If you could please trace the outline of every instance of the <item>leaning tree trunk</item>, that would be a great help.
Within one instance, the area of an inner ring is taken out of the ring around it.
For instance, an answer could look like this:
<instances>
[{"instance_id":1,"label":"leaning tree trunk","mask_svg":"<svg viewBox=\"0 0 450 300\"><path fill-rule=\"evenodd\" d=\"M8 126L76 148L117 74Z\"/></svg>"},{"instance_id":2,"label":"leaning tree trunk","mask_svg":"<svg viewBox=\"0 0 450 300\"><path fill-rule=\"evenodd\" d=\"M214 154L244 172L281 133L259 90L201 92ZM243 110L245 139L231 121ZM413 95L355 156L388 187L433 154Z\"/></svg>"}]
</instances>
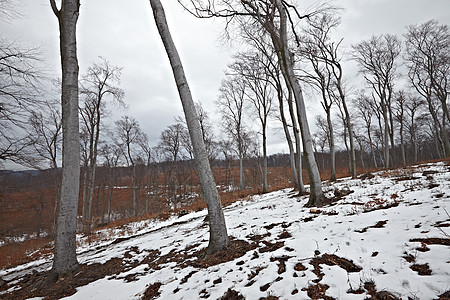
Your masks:
<instances>
[{"instance_id":1,"label":"leaning tree trunk","mask_svg":"<svg viewBox=\"0 0 450 300\"><path fill-rule=\"evenodd\" d=\"M326 112L327 116L327 123L329 131L329 137L330 157L330 165L331 169L330 176L330 181L336 181L336 169L335 156L336 158L335 151L334 132L331 117L331 111L329 107Z\"/></svg>"},{"instance_id":2,"label":"leaning tree trunk","mask_svg":"<svg viewBox=\"0 0 450 300\"><path fill-rule=\"evenodd\" d=\"M295 157L295 153L293 145L293 143L284 112L284 108L282 92L281 91L279 86L277 90L277 91L279 103L279 108L281 121L283 126L283 128L288 145L290 157L290 162L294 183L294 188L299 191L300 187L299 184L299 180L296 168Z\"/></svg>"},{"instance_id":3,"label":"leaning tree trunk","mask_svg":"<svg viewBox=\"0 0 450 300\"><path fill-rule=\"evenodd\" d=\"M288 87L288 105L291 118L293 127L293 132L295 141L295 145L296 161L295 159L299 189L299 193L300 195L304 195L306 193L305 188L303 183L302 168L301 141L298 128L297 125L298 124L297 119L295 113L296 110L294 110L292 96L292 91L290 87Z\"/></svg>"},{"instance_id":4,"label":"leaning tree trunk","mask_svg":"<svg viewBox=\"0 0 450 300\"><path fill-rule=\"evenodd\" d=\"M60 49L62 72L62 121L63 139L62 162L62 174L61 193L56 230L52 273L56 275L60 275L71 272L78 267L78 263L76 255L76 229L79 187L80 165L79 125L78 108L78 80L79 70L77 57L76 36L76 26L79 14L79 0L70 0L62 1L60 10L57 9L55 0L50 0L51 7L57 17L59 22L60 40Z\"/></svg>"},{"instance_id":5,"label":"leaning tree trunk","mask_svg":"<svg viewBox=\"0 0 450 300\"><path fill-rule=\"evenodd\" d=\"M169 31L163 7L160 0L150 0L151 5L158 30L169 58L186 119L186 121L192 144L202 189L207 205L209 218L210 236L209 243L206 255L213 254L226 248L229 244L229 240L223 212L219 195L216 186L204 143L201 129L194 103L184 72L181 61Z\"/></svg>"},{"instance_id":6,"label":"leaning tree trunk","mask_svg":"<svg viewBox=\"0 0 450 300\"><path fill-rule=\"evenodd\" d=\"M325 198L322 189L322 185L320 176L314 155L311 136L306 115L306 109L303 97L303 94L294 71L294 65L293 56L288 49L287 38L287 18L285 8L280 0L275 0L275 6L279 13L280 17L279 31L276 32L271 25L266 25L266 29L269 31L271 38L279 59L281 69L287 85L291 88L297 105L300 130L302 137L303 148L305 153L305 161L310 183L310 197L307 206L321 206Z\"/></svg>"}]
</instances>

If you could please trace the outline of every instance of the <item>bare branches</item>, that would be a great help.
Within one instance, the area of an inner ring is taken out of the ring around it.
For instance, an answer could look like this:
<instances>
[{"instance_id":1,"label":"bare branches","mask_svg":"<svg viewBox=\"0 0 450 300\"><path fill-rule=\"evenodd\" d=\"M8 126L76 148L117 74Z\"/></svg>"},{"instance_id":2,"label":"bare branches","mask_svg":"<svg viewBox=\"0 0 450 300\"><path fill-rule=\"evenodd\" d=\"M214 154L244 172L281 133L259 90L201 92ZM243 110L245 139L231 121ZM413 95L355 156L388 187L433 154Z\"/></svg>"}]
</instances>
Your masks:
<instances>
[{"instance_id":1,"label":"bare branches","mask_svg":"<svg viewBox=\"0 0 450 300\"><path fill-rule=\"evenodd\" d=\"M53 12L58 19L60 18L60 10L58 10L55 0L49 0L50 2L51 7Z\"/></svg>"}]
</instances>

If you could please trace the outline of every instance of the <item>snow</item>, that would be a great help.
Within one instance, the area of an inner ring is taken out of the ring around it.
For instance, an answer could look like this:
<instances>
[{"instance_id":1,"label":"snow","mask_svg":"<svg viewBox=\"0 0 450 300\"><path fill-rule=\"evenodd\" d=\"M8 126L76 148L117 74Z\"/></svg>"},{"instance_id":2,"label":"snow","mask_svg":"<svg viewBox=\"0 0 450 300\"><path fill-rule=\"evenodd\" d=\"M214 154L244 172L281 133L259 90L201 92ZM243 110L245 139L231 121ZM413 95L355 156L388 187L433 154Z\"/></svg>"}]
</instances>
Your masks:
<instances>
[{"instance_id":1,"label":"snow","mask_svg":"<svg viewBox=\"0 0 450 300\"><path fill-rule=\"evenodd\" d=\"M378 291L385 290L402 299L433 299L450 289L450 256L449 245L427 245L430 251L422 252L415 249L421 246L421 242L409 242L415 238L448 238L448 227L435 227L437 222L449 223L450 169L444 162L416 166L398 170L375 173L372 179L342 179L334 183L324 183L324 189L331 198L335 189L353 191L334 204L320 209L321 214L314 214L305 206L308 196L296 197L290 188L262 195L257 195L229 206L224 210L229 235L248 242L250 235L271 233L263 239L272 243L279 241L278 235L285 230L292 235L284 240L284 246L274 251L260 253L257 249L248 252L240 258L207 268L180 267L174 262L161 265L159 270L150 269L146 263L118 275L109 276L78 288L76 294L63 299L140 299L149 284L161 282L159 299L198 299L207 292L209 299L219 299L230 288L239 292L247 299L257 299L271 295L284 299L308 299L307 292L301 289L315 284L313 280L318 279L310 260L316 256L315 252L333 254L352 261L363 269L358 272L348 272L339 266L320 265L324 274L320 284L328 284L326 295L339 299L364 299L368 297L367 290L362 294L346 293L351 288L358 289L367 281L373 281ZM206 247L209 233L203 221L206 210L159 222L153 221L137 222L117 230L101 233L108 237L95 244L87 244L82 236L78 237L81 246L78 250L80 263L103 263L114 257L122 258L131 247L138 247L138 252L129 261L142 261L151 249L160 250L160 256L200 243L192 251ZM48 257L46 262L40 261L0 272L1 277L9 281L19 276L22 270L32 267L41 270L49 267ZM402 258L406 254L414 255L417 264L428 263L432 273L423 277L409 267L413 264ZM288 256L285 273L278 274L278 262L270 259ZM299 261L308 269L304 271L294 271L294 267ZM125 276L138 273L136 280L130 282L124 281ZM119 243L111 243L114 237L132 237ZM261 269L250 286L249 274ZM384 209L372 209L395 203L399 205ZM380 221L386 221L385 227L373 228ZM195 271L185 284L181 282L187 275ZM268 290L261 291L260 287L270 283ZM254 258L254 251L258 252L258 258ZM305 222L308 217L314 217L311 221ZM236 265L240 261L244 261L244 265ZM296 288L299 293L291 295ZM221 283L213 283L220 278ZM325 215L332 212L336 215ZM271 228L266 226L276 224Z\"/></svg>"}]
</instances>

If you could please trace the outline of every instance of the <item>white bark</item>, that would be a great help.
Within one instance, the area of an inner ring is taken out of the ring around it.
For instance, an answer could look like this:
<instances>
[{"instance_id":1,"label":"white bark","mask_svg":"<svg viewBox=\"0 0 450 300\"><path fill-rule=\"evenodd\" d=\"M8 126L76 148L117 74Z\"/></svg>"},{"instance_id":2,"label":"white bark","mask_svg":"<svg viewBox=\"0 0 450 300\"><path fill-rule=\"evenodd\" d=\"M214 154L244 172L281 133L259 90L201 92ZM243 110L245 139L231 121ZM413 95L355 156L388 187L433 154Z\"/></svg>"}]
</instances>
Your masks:
<instances>
[{"instance_id":1,"label":"white bark","mask_svg":"<svg viewBox=\"0 0 450 300\"><path fill-rule=\"evenodd\" d=\"M325 198L322 189L321 179L315 159L311 136L307 119L305 105L302 90L298 82L294 69L294 63L292 55L288 48L287 37L287 20L286 9L283 5L280 0L273 0L279 15L280 20L278 29L272 24L263 24L270 35L280 63L281 69L287 86L291 87L297 106L300 130L302 137L303 148L305 155L306 166L310 182L310 198L306 206L320 206Z\"/></svg>"},{"instance_id":2,"label":"white bark","mask_svg":"<svg viewBox=\"0 0 450 300\"><path fill-rule=\"evenodd\" d=\"M207 152L204 143L201 129L194 102L185 76L181 61L169 31L163 7L159 0L150 0L156 24L171 64L172 70L183 107L184 112L193 148L203 194L207 204L209 218L210 236L209 244L206 254L209 255L224 249L228 246L229 242L226 226L220 199L209 162Z\"/></svg>"},{"instance_id":3,"label":"white bark","mask_svg":"<svg viewBox=\"0 0 450 300\"><path fill-rule=\"evenodd\" d=\"M62 68L62 116L63 138L62 163L62 175L61 194L57 221L53 263L52 272L58 275L70 272L77 268L78 264L76 256L76 227L78 202L80 167L79 121L78 114L78 78L79 70L77 57L76 36L76 26L79 13L79 0L70 0L62 1L62 6L60 10L56 9L56 4L54 0L49 0L52 8L59 21L61 62Z\"/></svg>"}]
</instances>

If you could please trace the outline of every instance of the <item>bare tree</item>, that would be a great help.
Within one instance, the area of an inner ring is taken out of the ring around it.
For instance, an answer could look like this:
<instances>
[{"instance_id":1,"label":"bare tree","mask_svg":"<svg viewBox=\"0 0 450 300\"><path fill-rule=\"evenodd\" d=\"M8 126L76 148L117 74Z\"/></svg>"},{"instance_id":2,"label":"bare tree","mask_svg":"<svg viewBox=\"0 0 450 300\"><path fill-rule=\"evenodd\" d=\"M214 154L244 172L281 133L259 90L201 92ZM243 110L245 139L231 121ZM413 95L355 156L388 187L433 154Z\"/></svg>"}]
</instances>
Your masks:
<instances>
[{"instance_id":1,"label":"bare tree","mask_svg":"<svg viewBox=\"0 0 450 300\"><path fill-rule=\"evenodd\" d=\"M243 90L257 115L261 125L262 135L263 163L263 193L267 193L267 136L268 118L273 112L272 104L273 98L273 89L270 82L271 78L268 72L265 71L265 67L268 63L268 57L259 52L247 52L236 55L235 60L229 67L232 72L243 81L245 81L244 85L248 88Z\"/></svg>"},{"instance_id":2,"label":"bare tree","mask_svg":"<svg viewBox=\"0 0 450 300\"><path fill-rule=\"evenodd\" d=\"M246 87L244 82L238 80L236 76L229 77L223 80L220 89L220 96L216 103L219 107L225 129L237 147L237 152L239 159L239 168L240 172L239 187L242 191L245 187L244 168L243 163L245 146L244 141L245 130L244 121L245 91Z\"/></svg>"},{"instance_id":3,"label":"bare tree","mask_svg":"<svg viewBox=\"0 0 450 300\"><path fill-rule=\"evenodd\" d=\"M199 120L203 138L210 162L212 162L216 156L217 152L217 147L213 130L213 126L210 118L208 112L204 108L200 102L196 102L195 105Z\"/></svg>"},{"instance_id":4,"label":"bare tree","mask_svg":"<svg viewBox=\"0 0 450 300\"><path fill-rule=\"evenodd\" d=\"M404 105L405 112L407 120L405 122L405 126L409 135L410 143L412 147L413 157L413 162L418 162L418 132L421 125L423 119L421 115L421 110L424 108L425 104L424 100L416 96L408 95L406 99L406 103Z\"/></svg>"},{"instance_id":5,"label":"bare tree","mask_svg":"<svg viewBox=\"0 0 450 300\"><path fill-rule=\"evenodd\" d=\"M405 125L406 111L405 113L406 97L405 92L404 90L400 90L394 94L394 111L393 109L395 119L400 126L399 131L400 141L400 145L402 164L406 166L406 152L405 137L404 139L405 133Z\"/></svg>"},{"instance_id":6,"label":"bare tree","mask_svg":"<svg viewBox=\"0 0 450 300\"><path fill-rule=\"evenodd\" d=\"M80 4L79 0L66 0L61 3L61 8L58 9L55 0L50 0L51 7L59 22L62 75L62 131L63 135L62 166L62 173L61 194L57 222L52 273L58 276L67 273L71 272L78 267L78 263L76 255L76 230L78 195L79 191L80 159L79 127L78 106L78 77L79 71L77 55L76 30Z\"/></svg>"},{"instance_id":7,"label":"bare tree","mask_svg":"<svg viewBox=\"0 0 450 300\"><path fill-rule=\"evenodd\" d=\"M149 213L149 206L151 189L150 184L150 171L153 153L153 149L150 147L149 143L148 136L146 133L142 133L142 135L139 141L138 142L141 149L141 151L145 165L145 213Z\"/></svg>"},{"instance_id":8,"label":"bare tree","mask_svg":"<svg viewBox=\"0 0 450 300\"><path fill-rule=\"evenodd\" d=\"M396 36L387 34L388 35L373 36L370 40L361 42L353 46L353 51L352 55L354 60L358 63L360 70L364 75L365 80L371 87L378 98L379 104L381 109L384 122L384 137L383 142L385 167L390 167L389 145L390 143L392 158L395 159L395 149L393 129L393 119L391 102L392 100L394 83L396 72L396 61L399 56L401 49L401 44L399 40Z\"/></svg>"},{"instance_id":9,"label":"bare tree","mask_svg":"<svg viewBox=\"0 0 450 300\"><path fill-rule=\"evenodd\" d=\"M288 145L290 154L291 169L293 173L294 184L294 188L298 190L301 195L305 193L305 189L302 178L302 169L301 162L302 158L301 151L301 141L298 128L297 115L298 110L295 110L293 105L292 92L283 82L283 78L277 56L271 43L270 39L264 31L250 23L241 20L239 21L242 37L247 42L258 52L262 54L265 58L260 61L268 81L273 87L277 95L279 106L280 118ZM287 101L291 123L289 124L284 111L284 101ZM292 139L290 131L291 126L295 141L295 149Z\"/></svg>"},{"instance_id":10,"label":"bare tree","mask_svg":"<svg viewBox=\"0 0 450 300\"><path fill-rule=\"evenodd\" d=\"M363 121L366 135L369 145L371 154L375 168L378 168L377 158L376 157L376 153L374 149L374 142L372 136L372 128L373 116L374 112L370 102L370 98L364 94L364 91L359 91L354 101L354 108L355 106L357 116Z\"/></svg>"},{"instance_id":11,"label":"bare tree","mask_svg":"<svg viewBox=\"0 0 450 300\"><path fill-rule=\"evenodd\" d=\"M306 29L307 38L304 43L307 56L312 64L317 77L316 82L319 84L323 100L322 105L327 113L327 118L328 126L331 126L330 110L332 102L331 98L327 104L327 91L329 97L339 101L345 115L344 124L347 128L348 136L349 136L351 173L353 178L357 176L356 167L356 160L352 125L349 111L347 107L346 95L344 88L343 70L341 62L342 59L339 52L339 47L342 41L342 39L337 42L333 41L330 36L332 31L340 24L340 19L328 13L324 13L310 19L308 29ZM331 129L331 139L330 141L334 143ZM333 171L331 176L333 177Z\"/></svg>"},{"instance_id":12,"label":"bare tree","mask_svg":"<svg viewBox=\"0 0 450 300\"><path fill-rule=\"evenodd\" d=\"M109 178L108 187L108 197L107 212L107 216L106 223L111 223L112 208L111 204L114 187L116 183L117 177L117 168L119 165L120 158L122 155L122 151L120 147L113 143L111 144L107 144L103 145L100 149L100 153L103 157L105 161L104 164L108 169L108 180Z\"/></svg>"},{"instance_id":13,"label":"bare tree","mask_svg":"<svg viewBox=\"0 0 450 300\"><path fill-rule=\"evenodd\" d=\"M127 163L127 167L131 167L132 177L131 175L132 193L132 206L134 215L137 216L138 214L138 209L136 189L136 165L135 161L136 155L134 147L139 144L142 134L139 124L135 119L129 116L123 116L121 119L115 122L117 138L117 142L121 149L124 157Z\"/></svg>"},{"instance_id":14,"label":"bare tree","mask_svg":"<svg viewBox=\"0 0 450 300\"><path fill-rule=\"evenodd\" d=\"M210 234L210 239L206 255L212 254L224 249L228 246L229 240L219 194L217 189L209 162L205 145L204 145L202 133L195 106L184 72L181 61L170 33L165 16L164 10L159 0L150 0L151 5L157 27L169 58L173 73L175 79L185 115L188 129L192 143L203 194L207 204L209 218Z\"/></svg>"},{"instance_id":15,"label":"bare tree","mask_svg":"<svg viewBox=\"0 0 450 300\"><path fill-rule=\"evenodd\" d=\"M175 205L177 204L176 201L178 189L178 161L181 156L183 138L186 134L186 130L182 123L176 123L171 125L161 133L160 137L160 141L158 146L162 153L166 155L166 160L170 163L171 167L169 171L169 176L171 175L173 183L173 200Z\"/></svg>"},{"instance_id":16,"label":"bare tree","mask_svg":"<svg viewBox=\"0 0 450 300\"><path fill-rule=\"evenodd\" d=\"M80 112L84 127L88 136L89 141L87 147L87 158L84 169L85 175L85 185L87 182L87 195L83 192L83 220L85 230L90 232L92 224L92 200L94 189L95 176L99 143L101 126L104 116L105 118L107 101L114 101L120 105L124 105L123 100L124 94L123 90L114 85L120 83L121 68L112 65L105 59L100 57L100 63L94 63L88 68L87 72L82 79L81 95L84 95L83 104L80 108Z\"/></svg>"},{"instance_id":17,"label":"bare tree","mask_svg":"<svg viewBox=\"0 0 450 300\"><path fill-rule=\"evenodd\" d=\"M296 6L284 0L262 0L257 2L249 1L210 1L193 1L189 2L195 7L190 12L199 17L222 17L226 18L230 21L236 18L246 18L258 26L269 36L278 58L278 62L280 66L286 85L293 93L299 113L299 120L306 165L310 181L310 198L306 206L321 205L325 198L322 189L322 185L314 155L311 136L308 124L302 88L299 83L295 71L295 63L293 54L289 46L288 31L294 35L295 41L298 45L300 41L295 31L295 25L299 19L312 16L319 11L302 16ZM187 4L183 6L187 9Z\"/></svg>"},{"instance_id":18,"label":"bare tree","mask_svg":"<svg viewBox=\"0 0 450 300\"><path fill-rule=\"evenodd\" d=\"M43 107L38 111L32 111L29 119L28 134L30 148L37 154L31 158L25 158L24 162L28 165L34 168L49 167L52 169L52 174L55 190L54 221L55 223L57 219L57 210L60 193L60 181L58 167L58 163L61 153L61 145L62 123L60 110L57 108L56 103L46 102L44 107Z\"/></svg>"},{"instance_id":19,"label":"bare tree","mask_svg":"<svg viewBox=\"0 0 450 300\"><path fill-rule=\"evenodd\" d=\"M39 48L35 47L26 47L15 41L11 41L4 37L0 37L0 163L7 160L22 163L26 155L21 154L30 144L30 140L24 132L31 112L35 111L39 111L39 106L44 103L39 100L41 92L41 83L44 75L40 66L41 60L41 53ZM10 2L6 1L1 5L5 5ZM0 10L4 9L0 6Z\"/></svg>"},{"instance_id":20,"label":"bare tree","mask_svg":"<svg viewBox=\"0 0 450 300\"><path fill-rule=\"evenodd\" d=\"M438 133L441 141L442 147L446 157L450 157L450 144L448 136L448 129L450 121L450 117L448 105L448 85L450 70L449 60L450 36L447 25L441 25L437 20L431 20L418 25L412 25L407 27L406 42L406 59L408 66L408 76L411 83L418 93L424 97L428 104L428 107L433 120L435 129ZM442 114L441 118L438 114Z\"/></svg>"}]
</instances>

